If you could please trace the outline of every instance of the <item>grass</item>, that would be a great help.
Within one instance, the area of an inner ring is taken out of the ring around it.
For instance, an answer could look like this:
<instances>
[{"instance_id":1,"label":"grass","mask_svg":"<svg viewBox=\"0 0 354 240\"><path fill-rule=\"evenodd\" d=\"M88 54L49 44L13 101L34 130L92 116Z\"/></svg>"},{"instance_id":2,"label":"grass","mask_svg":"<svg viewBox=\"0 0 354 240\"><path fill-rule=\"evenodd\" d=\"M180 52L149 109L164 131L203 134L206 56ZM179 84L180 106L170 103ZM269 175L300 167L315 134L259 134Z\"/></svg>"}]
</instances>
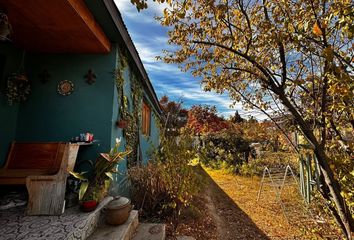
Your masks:
<instances>
[{"instance_id":1,"label":"grass","mask_svg":"<svg viewBox=\"0 0 354 240\"><path fill-rule=\"evenodd\" d=\"M238 207L248 215L257 226L261 230L271 239L340 239L340 234L338 231L331 229L328 225L320 226L316 224L311 219L308 211L304 206L302 199L298 191L297 185L286 186L283 190L281 198L286 210L286 218L280 204L278 202L273 188L269 186L263 188L260 200L257 202L257 194L259 189L261 177L257 176L250 177L248 176L239 176L231 174L224 170L217 170L205 168L206 171L217 185L231 198Z\"/></svg>"}]
</instances>

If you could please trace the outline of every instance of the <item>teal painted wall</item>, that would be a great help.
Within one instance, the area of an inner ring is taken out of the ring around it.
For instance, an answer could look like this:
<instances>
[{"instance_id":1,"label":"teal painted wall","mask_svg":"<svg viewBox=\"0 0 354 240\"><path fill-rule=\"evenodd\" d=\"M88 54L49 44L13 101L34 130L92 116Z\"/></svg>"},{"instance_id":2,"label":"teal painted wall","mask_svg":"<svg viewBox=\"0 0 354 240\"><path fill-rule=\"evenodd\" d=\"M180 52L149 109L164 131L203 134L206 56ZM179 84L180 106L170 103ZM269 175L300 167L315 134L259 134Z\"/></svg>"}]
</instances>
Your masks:
<instances>
[{"instance_id":1,"label":"teal painted wall","mask_svg":"<svg viewBox=\"0 0 354 240\"><path fill-rule=\"evenodd\" d=\"M12 106L8 106L5 93L6 84L6 80L7 76L11 73L16 72L21 64L22 52L21 50L15 48L12 44L6 43L0 43L0 57L4 60L4 64L2 73L0 73L0 167L5 163L9 148L11 142L14 140L16 132L17 117L18 111L18 104Z\"/></svg>"},{"instance_id":2,"label":"teal painted wall","mask_svg":"<svg viewBox=\"0 0 354 240\"><path fill-rule=\"evenodd\" d=\"M109 150L111 146L111 139L112 111L114 88L114 84L113 71L115 67L115 49L110 53L105 55L71 54L28 54L26 58L26 71L28 76L32 83L31 94L28 101L19 106L16 136L16 141L68 141L73 137L87 131L94 133L95 139L99 141L91 146L85 146L80 148L78 163L82 160L94 160L99 152L105 152ZM75 89L71 95L65 96L58 94L57 89L57 84L63 80L69 80L74 83ZM97 76L96 82L92 85L86 84L84 76L91 68ZM45 68L51 76L50 81L44 84L40 82L39 76Z\"/></svg>"},{"instance_id":3,"label":"teal painted wall","mask_svg":"<svg viewBox=\"0 0 354 240\"><path fill-rule=\"evenodd\" d=\"M25 60L25 68L27 75L31 82L31 94L28 101L14 106L8 106L2 93L0 100L0 121L1 131L0 162L5 162L9 144L14 140L19 141L68 141L79 133L88 131L94 133L96 138L99 142L91 146L80 147L78 163L83 160L94 160L100 152L106 152L115 145L115 138L122 138L122 129L116 127L116 123L119 109L118 98L113 71L117 66L118 48L114 47L111 53L105 55L85 54L27 54ZM151 134L148 138L140 134L141 151L144 164L148 161L152 147L157 147L159 143L159 131L155 122L156 118L151 116ZM1 54L7 53L8 57L4 73L14 72L20 64L22 52L18 50L6 48ZM130 111L134 111L131 94L131 75L135 72L134 68L128 67L124 72L124 93L128 98ZM62 96L57 93L57 84L63 80L71 80L76 88L70 96ZM92 68L97 76L96 83L89 85L85 82L84 75ZM39 75L46 69L51 76L48 83L41 83ZM125 159L119 166L119 171L125 174L127 167ZM121 150L124 150L125 139L122 139ZM146 92L143 95L148 98ZM157 114L152 111L153 116Z\"/></svg>"},{"instance_id":4,"label":"teal painted wall","mask_svg":"<svg viewBox=\"0 0 354 240\"><path fill-rule=\"evenodd\" d=\"M155 117L151 116L151 134L149 137L143 136L141 129L141 118L139 123L140 135L140 145L142 156L143 163L146 164L150 158L149 154L152 150L153 147L157 147L159 144L159 131L157 126ZM125 158L119 165L118 170L120 174L116 174L115 179L115 183L110 190L111 194L116 195L120 195L129 196L129 181L127 181L126 172L127 174L127 162ZM134 74L136 78L138 78L134 68L129 64L123 72L124 86L124 95L128 98L129 110L131 113L134 111L135 107L139 107L140 115L142 110L142 105L138 106L133 106L132 93L132 85L131 80ZM115 142L115 138L121 138L122 141L121 146L121 150L124 151L125 141L122 137L122 129L116 127L115 122L118 118L120 97L115 87L114 96L112 126L112 141L111 143L113 148ZM146 92L143 89L144 98L148 99ZM119 49L117 49L117 64L119 60L120 61L118 53ZM153 115L157 116L156 114L152 112ZM149 101L150 106L154 106L150 103Z\"/></svg>"}]
</instances>

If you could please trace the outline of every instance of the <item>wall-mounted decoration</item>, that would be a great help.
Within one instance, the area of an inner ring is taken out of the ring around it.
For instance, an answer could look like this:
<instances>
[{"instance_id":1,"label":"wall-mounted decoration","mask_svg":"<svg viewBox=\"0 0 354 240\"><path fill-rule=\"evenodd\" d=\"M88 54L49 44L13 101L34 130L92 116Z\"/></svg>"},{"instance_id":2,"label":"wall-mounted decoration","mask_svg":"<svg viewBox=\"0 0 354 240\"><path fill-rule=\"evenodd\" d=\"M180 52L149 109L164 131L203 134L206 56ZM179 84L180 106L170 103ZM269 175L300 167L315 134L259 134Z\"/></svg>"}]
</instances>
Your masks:
<instances>
[{"instance_id":1,"label":"wall-mounted decoration","mask_svg":"<svg viewBox=\"0 0 354 240\"><path fill-rule=\"evenodd\" d=\"M74 85L71 81L67 80L62 80L64 81L59 82L58 87L58 93L64 96L70 95L74 90Z\"/></svg>"},{"instance_id":2,"label":"wall-mounted decoration","mask_svg":"<svg viewBox=\"0 0 354 240\"><path fill-rule=\"evenodd\" d=\"M23 51L21 62L19 68L16 72L9 75L7 79L6 86L6 92L7 100L9 105L13 105L15 103L20 103L26 101L30 93L31 89L30 81L28 79L25 73L24 65L25 57L25 51Z\"/></svg>"},{"instance_id":3,"label":"wall-mounted decoration","mask_svg":"<svg viewBox=\"0 0 354 240\"><path fill-rule=\"evenodd\" d=\"M12 32L11 24L9 22L8 17L5 13L1 12L0 13L0 41L10 41L10 36Z\"/></svg>"},{"instance_id":4,"label":"wall-mounted decoration","mask_svg":"<svg viewBox=\"0 0 354 240\"><path fill-rule=\"evenodd\" d=\"M7 81L6 94L9 105L13 105L14 103L18 103L26 101L29 95L31 90L30 83L26 75L24 74L16 73L12 73L7 79Z\"/></svg>"},{"instance_id":5,"label":"wall-mounted decoration","mask_svg":"<svg viewBox=\"0 0 354 240\"><path fill-rule=\"evenodd\" d=\"M85 79L86 77L86 83L88 83L89 85L93 85L91 84L95 83L97 77L96 74L91 70L93 69L89 69L88 72L84 77Z\"/></svg>"},{"instance_id":6,"label":"wall-mounted decoration","mask_svg":"<svg viewBox=\"0 0 354 240\"><path fill-rule=\"evenodd\" d=\"M41 83L45 84L46 83L50 80L51 75L49 74L47 70L43 70L43 71L39 76Z\"/></svg>"}]
</instances>

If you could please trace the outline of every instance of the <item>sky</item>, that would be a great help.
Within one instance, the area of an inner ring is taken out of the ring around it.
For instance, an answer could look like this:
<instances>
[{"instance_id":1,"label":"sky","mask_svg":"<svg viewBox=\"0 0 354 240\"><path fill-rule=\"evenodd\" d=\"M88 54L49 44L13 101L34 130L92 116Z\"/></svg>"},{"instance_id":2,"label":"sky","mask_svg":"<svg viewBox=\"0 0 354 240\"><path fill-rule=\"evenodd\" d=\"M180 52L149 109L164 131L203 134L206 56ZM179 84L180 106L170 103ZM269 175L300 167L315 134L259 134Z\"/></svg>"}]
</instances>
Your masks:
<instances>
[{"instance_id":1,"label":"sky","mask_svg":"<svg viewBox=\"0 0 354 240\"><path fill-rule=\"evenodd\" d=\"M168 38L167 33L168 29L160 25L154 18L156 16L161 16L164 8L163 5L148 1L148 9L142 10L138 12L135 6L131 4L130 0L114 0L122 15L131 37L138 52L154 88L159 98L166 94L172 100L178 101L182 99L185 107L190 108L192 105L201 104L215 105L220 115L227 117L234 114L237 109L241 115L245 117L252 115L259 119L265 118L260 114L243 111L241 103L236 103L233 108L229 107L232 103L227 94L218 94L211 92L204 92L201 87L200 80L188 73L180 71L177 65L169 64L156 60L156 56L162 55L162 49L171 49L167 42Z\"/></svg>"}]
</instances>

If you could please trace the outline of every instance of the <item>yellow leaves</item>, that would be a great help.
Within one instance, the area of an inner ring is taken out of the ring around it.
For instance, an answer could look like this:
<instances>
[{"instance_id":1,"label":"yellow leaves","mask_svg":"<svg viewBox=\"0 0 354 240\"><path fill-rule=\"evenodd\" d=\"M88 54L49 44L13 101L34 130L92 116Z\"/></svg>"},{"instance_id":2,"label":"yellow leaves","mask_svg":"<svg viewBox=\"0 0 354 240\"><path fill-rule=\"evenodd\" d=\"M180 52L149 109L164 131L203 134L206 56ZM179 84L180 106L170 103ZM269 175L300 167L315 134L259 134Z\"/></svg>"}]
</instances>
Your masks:
<instances>
[{"instance_id":1,"label":"yellow leaves","mask_svg":"<svg viewBox=\"0 0 354 240\"><path fill-rule=\"evenodd\" d=\"M317 36L321 36L323 33L318 23L316 22L313 27L313 33Z\"/></svg>"},{"instance_id":2,"label":"yellow leaves","mask_svg":"<svg viewBox=\"0 0 354 240\"><path fill-rule=\"evenodd\" d=\"M232 11L234 13L232 14L238 18L241 18L242 14L240 10L236 9L235 9Z\"/></svg>"},{"instance_id":3,"label":"yellow leaves","mask_svg":"<svg viewBox=\"0 0 354 240\"><path fill-rule=\"evenodd\" d=\"M185 11L181 11L177 13L177 17L181 19L185 17L186 12Z\"/></svg>"}]
</instances>

